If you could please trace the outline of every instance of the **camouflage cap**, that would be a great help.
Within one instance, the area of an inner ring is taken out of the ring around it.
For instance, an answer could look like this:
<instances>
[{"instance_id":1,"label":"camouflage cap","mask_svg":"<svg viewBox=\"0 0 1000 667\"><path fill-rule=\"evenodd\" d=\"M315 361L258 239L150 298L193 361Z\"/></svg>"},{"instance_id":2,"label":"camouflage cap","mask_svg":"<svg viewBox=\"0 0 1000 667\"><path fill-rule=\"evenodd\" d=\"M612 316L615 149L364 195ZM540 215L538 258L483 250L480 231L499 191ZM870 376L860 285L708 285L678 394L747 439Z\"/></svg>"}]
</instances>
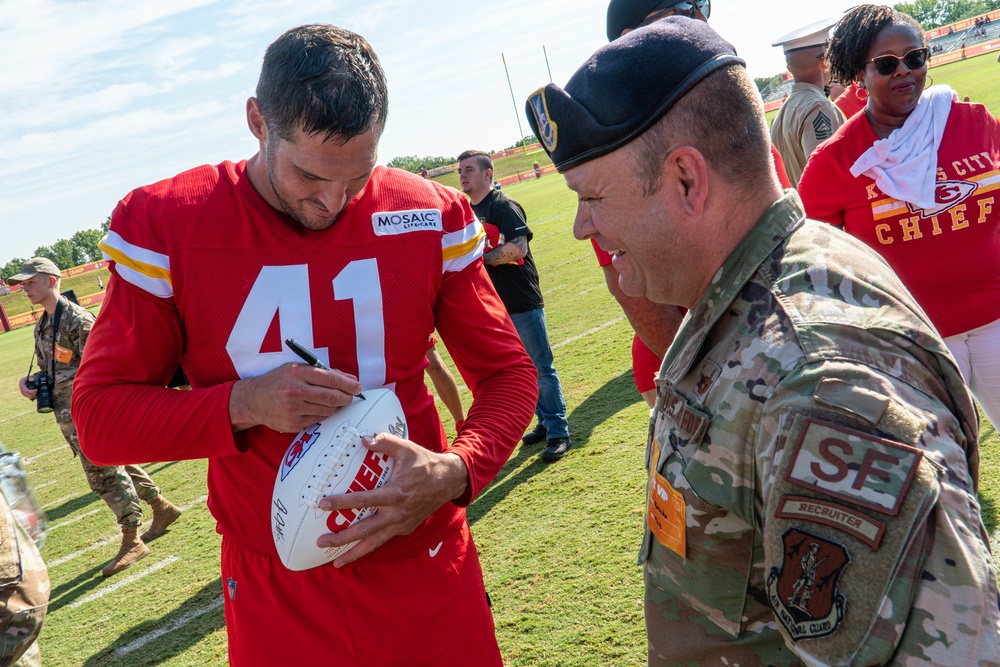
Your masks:
<instances>
[{"instance_id":1,"label":"camouflage cap","mask_svg":"<svg viewBox=\"0 0 1000 667\"><path fill-rule=\"evenodd\" d=\"M20 273L10 277L6 282L10 285L16 285L38 274L43 274L52 275L58 278L61 277L61 272L58 266L52 260L42 257L36 257L27 261L22 267Z\"/></svg>"}]
</instances>

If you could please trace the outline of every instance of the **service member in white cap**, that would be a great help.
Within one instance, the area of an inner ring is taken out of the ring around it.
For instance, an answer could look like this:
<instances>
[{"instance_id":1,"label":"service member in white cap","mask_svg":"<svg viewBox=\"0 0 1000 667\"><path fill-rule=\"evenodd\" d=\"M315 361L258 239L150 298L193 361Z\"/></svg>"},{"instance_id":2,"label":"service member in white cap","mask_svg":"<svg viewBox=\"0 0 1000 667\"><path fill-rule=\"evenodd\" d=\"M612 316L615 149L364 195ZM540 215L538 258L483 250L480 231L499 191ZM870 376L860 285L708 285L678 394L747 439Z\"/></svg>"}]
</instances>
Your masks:
<instances>
[{"instance_id":1,"label":"service member in white cap","mask_svg":"<svg viewBox=\"0 0 1000 667\"><path fill-rule=\"evenodd\" d=\"M783 46L787 66L795 81L788 98L774 118L770 131L773 144L781 154L787 174L793 186L797 185L810 155L817 146L832 135L844 123L843 113L825 96L824 87L830 80L825 58L825 49L831 27L837 22L833 19L827 19L803 27L775 41L771 46Z\"/></svg>"}]
</instances>

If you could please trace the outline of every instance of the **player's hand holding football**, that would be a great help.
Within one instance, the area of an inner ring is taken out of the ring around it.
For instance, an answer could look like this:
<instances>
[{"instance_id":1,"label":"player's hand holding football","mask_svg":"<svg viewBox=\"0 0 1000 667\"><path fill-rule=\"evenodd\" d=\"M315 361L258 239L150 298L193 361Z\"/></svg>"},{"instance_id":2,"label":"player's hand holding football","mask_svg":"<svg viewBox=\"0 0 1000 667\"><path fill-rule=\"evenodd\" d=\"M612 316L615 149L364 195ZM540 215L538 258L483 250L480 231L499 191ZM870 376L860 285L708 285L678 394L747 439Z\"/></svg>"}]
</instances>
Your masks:
<instances>
[{"instance_id":1,"label":"player's hand holding football","mask_svg":"<svg viewBox=\"0 0 1000 667\"><path fill-rule=\"evenodd\" d=\"M394 536L409 534L439 507L464 493L468 480L468 472L462 459L457 454L432 452L411 441L385 433L364 438L364 444L370 450L387 454L394 462L392 479L379 489L326 497L320 503L320 508L329 511L375 506L379 509L377 513L336 534L331 533L319 537L318 544L321 548L341 546L357 540L361 541L344 555L334 561L335 567L341 567L376 549Z\"/></svg>"},{"instance_id":2,"label":"player's hand holding football","mask_svg":"<svg viewBox=\"0 0 1000 667\"><path fill-rule=\"evenodd\" d=\"M324 370L301 363L289 362L258 377L238 381L233 385L229 405L230 420L234 431L240 431L258 425L263 425L280 432L294 433L329 416L336 409L350 403L363 388L354 376L335 370Z\"/></svg>"}]
</instances>

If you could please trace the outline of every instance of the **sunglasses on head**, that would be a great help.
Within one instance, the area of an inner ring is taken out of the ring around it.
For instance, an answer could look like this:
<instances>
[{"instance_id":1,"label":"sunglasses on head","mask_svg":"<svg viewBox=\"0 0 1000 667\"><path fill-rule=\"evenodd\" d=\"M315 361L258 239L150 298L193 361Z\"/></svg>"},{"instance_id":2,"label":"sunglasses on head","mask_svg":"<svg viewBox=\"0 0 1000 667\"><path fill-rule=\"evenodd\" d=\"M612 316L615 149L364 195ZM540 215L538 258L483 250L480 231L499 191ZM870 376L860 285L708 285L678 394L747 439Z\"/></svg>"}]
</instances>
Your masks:
<instances>
[{"instance_id":1,"label":"sunglasses on head","mask_svg":"<svg viewBox=\"0 0 1000 667\"><path fill-rule=\"evenodd\" d=\"M912 50L901 57L891 54L884 55L873 58L869 62L874 63L876 69L879 74L886 76L893 74L897 70L900 60L910 70L920 69L925 65L929 53L929 49L925 47Z\"/></svg>"},{"instance_id":2,"label":"sunglasses on head","mask_svg":"<svg viewBox=\"0 0 1000 667\"><path fill-rule=\"evenodd\" d=\"M647 26L671 13L681 14L689 17L693 17L696 10L707 18L710 18L711 10L711 0L700 0L676 2L671 0L666 0L650 10L650 12L647 16L637 27Z\"/></svg>"}]
</instances>

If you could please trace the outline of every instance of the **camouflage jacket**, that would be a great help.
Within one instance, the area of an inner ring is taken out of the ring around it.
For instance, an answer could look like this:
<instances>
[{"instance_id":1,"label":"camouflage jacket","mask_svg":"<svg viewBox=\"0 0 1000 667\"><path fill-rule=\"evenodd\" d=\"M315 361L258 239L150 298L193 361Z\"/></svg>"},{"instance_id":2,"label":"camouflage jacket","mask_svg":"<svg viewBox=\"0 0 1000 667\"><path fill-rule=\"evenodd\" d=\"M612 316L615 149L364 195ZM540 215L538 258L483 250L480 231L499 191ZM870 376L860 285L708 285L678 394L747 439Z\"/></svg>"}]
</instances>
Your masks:
<instances>
[{"instance_id":1,"label":"camouflage jacket","mask_svg":"<svg viewBox=\"0 0 1000 667\"><path fill-rule=\"evenodd\" d=\"M699 305L689 314L662 364L648 446L647 529L639 560L645 567L649 665L1000 665L1000 596L975 493L978 473L978 416L952 357L931 324L886 264L866 246L828 225L806 220L796 193L789 193L769 210L721 267Z\"/></svg>"},{"instance_id":2,"label":"camouflage jacket","mask_svg":"<svg viewBox=\"0 0 1000 667\"><path fill-rule=\"evenodd\" d=\"M53 360L53 319L46 312L41 316L35 326L34 333L36 354L40 371L49 372L54 369L55 385L53 399L61 405L69 406L72 393L72 384L80 365L81 359L91 327L95 319L94 315L82 307L63 297L59 297L64 307L60 318L58 336L55 341L55 356Z\"/></svg>"}]
</instances>

